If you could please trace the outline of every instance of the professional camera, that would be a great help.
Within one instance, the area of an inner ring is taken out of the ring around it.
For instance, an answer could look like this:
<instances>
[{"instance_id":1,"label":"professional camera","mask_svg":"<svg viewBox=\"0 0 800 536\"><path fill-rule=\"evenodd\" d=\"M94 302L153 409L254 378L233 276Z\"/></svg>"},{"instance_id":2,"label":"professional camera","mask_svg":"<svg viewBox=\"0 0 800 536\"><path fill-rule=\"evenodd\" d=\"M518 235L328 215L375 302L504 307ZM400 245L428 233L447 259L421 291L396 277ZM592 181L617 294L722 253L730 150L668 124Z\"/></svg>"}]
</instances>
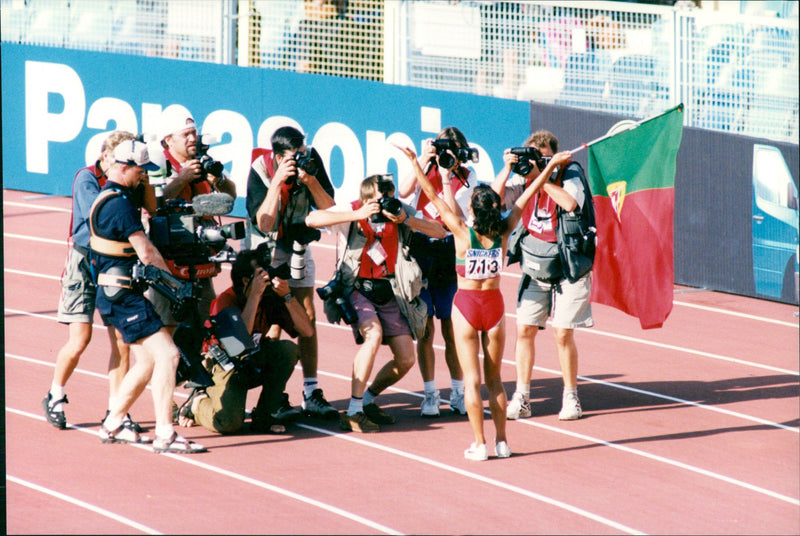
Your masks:
<instances>
[{"instance_id":1,"label":"professional camera","mask_svg":"<svg viewBox=\"0 0 800 536\"><path fill-rule=\"evenodd\" d=\"M284 280L287 280L291 278L291 273L289 265L286 262L276 266L271 265L272 259L270 243L263 242L256 247L256 262L266 271L271 279L276 278Z\"/></svg>"},{"instance_id":2,"label":"professional camera","mask_svg":"<svg viewBox=\"0 0 800 536\"><path fill-rule=\"evenodd\" d=\"M218 177L222 176L224 169L224 167L222 163L213 159L213 158L207 154L210 147L210 143L217 141L208 136L198 136L196 144L197 152L197 157L201 165L201 177L194 182L200 182L205 179L208 173ZM205 140L209 143L204 143Z\"/></svg>"},{"instance_id":3,"label":"professional camera","mask_svg":"<svg viewBox=\"0 0 800 536\"><path fill-rule=\"evenodd\" d=\"M535 163L540 172L546 167L552 157L548 156L543 156L541 152L535 147L514 147L510 149L511 153L519 157L519 161L510 168L515 173L522 176L527 176L533 169L531 161Z\"/></svg>"},{"instance_id":4,"label":"professional camera","mask_svg":"<svg viewBox=\"0 0 800 536\"><path fill-rule=\"evenodd\" d=\"M436 152L438 163L441 167L448 169L452 168L456 162L451 154L447 153L449 151L456 157L459 162L464 163L470 161L474 163L479 162L479 153L478 149L469 147L459 147L454 141L447 139L435 139L433 142Z\"/></svg>"},{"instance_id":5,"label":"professional camera","mask_svg":"<svg viewBox=\"0 0 800 536\"><path fill-rule=\"evenodd\" d=\"M181 198L172 199L165 202L159 202L159 209L150 221L149 238L165 258L185 267L215 262L229 261L227 239L243 239L245 235L244 221L223 225L218 225L212 217L228 213L233 207L233 199L226 194L214 193L198 196L190 203Z\"/></svg>"},{"instance_id":6,"label":"professional camera","mask_svg":"<svg viewBox=\"0 0 800 536\"><path fill-rule=\"evenodd\" d=\"M287 250L291 249L290 265L291 269L291 278L296 280L303 279L305 275L305 255L308 244L321 238L321 232L317 229L309 227L303 223L293 223L285 226L280 241L283 248Z\"/></svg>"},{"instance_id":7,"label":"professional camera","mask_svg":"<svg viewBox=\"0 0 800 536\"><path fill-rule=\"evenodd\" d=\"M316 176L319 169L317 162L313 156L311 147L308 147L306 152L299 152L295 153L294 158L297 167L305 171L307 174Z\"/></svg>"},{"instance_id":8,"label":"professional camera","mask_svg":"<svg viewBox=\"0 0 800 536\"><path fill-rule=\"evenodd\" d=\"M236 368L248 375L258 372L258 368L253 364L250 358L257 350L238 309L234 307L227 307L204 322L204 339L207 344L207 354L226 372Z\"/></svg>"},{"instance_id":9,"label":"professional camera","mask_svg":"<svg viewBox=\"0 0 800 536\"><path fill-rule=\"evenodd\" d=\"M382 213L383 210L394 216L399 216L403 208L401 203L398 199L394 197L394 180L392 174L383 174L378 177L377 185L378 191L382 194L378 201L381 211L371 216L371 222L376 223L388 222L389 220Z\"/></svg>"}]
</instances>

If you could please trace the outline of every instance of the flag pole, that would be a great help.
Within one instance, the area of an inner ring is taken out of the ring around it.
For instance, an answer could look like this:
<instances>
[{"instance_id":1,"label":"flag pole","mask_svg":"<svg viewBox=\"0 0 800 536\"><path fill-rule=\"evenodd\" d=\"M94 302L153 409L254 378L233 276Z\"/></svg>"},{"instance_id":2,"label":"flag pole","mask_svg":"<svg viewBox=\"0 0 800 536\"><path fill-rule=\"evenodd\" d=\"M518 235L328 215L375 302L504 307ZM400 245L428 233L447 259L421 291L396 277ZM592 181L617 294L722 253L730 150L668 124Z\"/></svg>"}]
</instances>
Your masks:
<instances>
[{"instance_id":1,"label":"flag pole","mask_svg":"<svg viewBox=\"0 0 800 536\"><path fill-rule=\"evenodd\" d=\"M647 118L637 122L632 120L623 120L618 122L609 129L608 133L603 136L589 142L583 143L578 147L569 151L573 155L582 150L588 149L589 146L609 138L621 132L633 129L643 123L657 118L670 112L676 108L682 111L683 107L682 103L677 106L659 114L649 118Z\"/></svg>"}]
</instances>

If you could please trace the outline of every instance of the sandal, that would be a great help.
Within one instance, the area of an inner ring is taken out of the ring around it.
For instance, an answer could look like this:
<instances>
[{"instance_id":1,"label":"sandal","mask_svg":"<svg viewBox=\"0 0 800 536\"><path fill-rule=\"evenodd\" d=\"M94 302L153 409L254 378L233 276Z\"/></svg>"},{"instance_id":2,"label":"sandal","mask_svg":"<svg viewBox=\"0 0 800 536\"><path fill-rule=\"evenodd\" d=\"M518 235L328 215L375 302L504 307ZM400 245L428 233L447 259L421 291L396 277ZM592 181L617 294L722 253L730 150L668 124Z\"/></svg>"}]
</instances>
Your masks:
<instances>
[{"instance_id":1,"label":"sandal","mask_svg":"<svg viewBox=\"0 0 800 536\"><path fill-rule=\"evenodd\" d=\"M66 429L67 425L64 411L55 411L53 408L59 404L68 403L66 395L61 399L53 401L51 393L48 392L47 396L42 400L42 404L45 414L46 420L53 426L60 429Z\"/></svg>"},{"instance_id":2,"label":"sandal","mask_svg":"<svg viewBox=\"0 0 800 536\"><path fill-rule=\"evenodd\" d=\"M194 421L195 421L195 416L192 410L192 404L195 399L199 396L208 396L204 388L195 388L187 399L180 407L177 414L178 416L178 420L180 423L180 417Z\"/></svg>"},{"instance_id":3,"label":"sandal","mask_svg":"<svg viewBox=\"0 0 800 536\"><path fill-rule=\"evenodd\" d=\"M207 452L207 449L201 445L188 440L174 432L168 439L156 438L153 442L153 450L157 453L174 453L189 454Z\"/></svg>"},{"instance_id":4,"label":"sandal","mask_svg":"<svg viewBox=\"0 0 800 536\"><path fill-rule=\"evenodd\" d=\"M129 413L123 418L123 426L136 432L140 434L144 432L144 429L140 426L138 422L133 421ZM101 421L103 423L110 413L110 410L107 410L106 414Z\"/></svg>"},{"instance_id":5,"label":"sandal","mask_svg":"<svg viewBox=\"0 0 800 536\"><path fill-rule=\"evenodd\" d=\"M147 436L141 435L134 430L125 426L125 424L120 424L115 430L111 431L107 429L104 423L100 426L99 435L102 443L119 443L142 444L148 444L153 441Z\"/></svg>"}]
</instances>

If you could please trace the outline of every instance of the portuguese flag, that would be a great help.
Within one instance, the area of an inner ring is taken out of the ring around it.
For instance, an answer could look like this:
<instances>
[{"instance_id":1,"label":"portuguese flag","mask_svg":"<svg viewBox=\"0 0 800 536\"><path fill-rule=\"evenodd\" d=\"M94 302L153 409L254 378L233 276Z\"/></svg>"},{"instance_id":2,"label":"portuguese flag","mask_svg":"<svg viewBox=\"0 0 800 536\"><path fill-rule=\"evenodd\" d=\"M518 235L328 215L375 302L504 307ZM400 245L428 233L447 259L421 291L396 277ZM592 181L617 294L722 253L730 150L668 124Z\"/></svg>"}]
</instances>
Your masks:
<instances>
[{"instance_id":1,"label":"portuguese flag","mask_svg":"<svg viewBox=\"0 0 800 536\"><path fill-rule=\"evenodd\" d=\"M674 276L673 255L673 219L676 158L682 135L683 104L658 116L642 122L633 128L597 141L588 147L588 180L592 193L596 215L597 239L596 255L593 268L591 301L608 305L638 318L643 329L661 327L672 309Z\"/></svg>"}]
</instances>

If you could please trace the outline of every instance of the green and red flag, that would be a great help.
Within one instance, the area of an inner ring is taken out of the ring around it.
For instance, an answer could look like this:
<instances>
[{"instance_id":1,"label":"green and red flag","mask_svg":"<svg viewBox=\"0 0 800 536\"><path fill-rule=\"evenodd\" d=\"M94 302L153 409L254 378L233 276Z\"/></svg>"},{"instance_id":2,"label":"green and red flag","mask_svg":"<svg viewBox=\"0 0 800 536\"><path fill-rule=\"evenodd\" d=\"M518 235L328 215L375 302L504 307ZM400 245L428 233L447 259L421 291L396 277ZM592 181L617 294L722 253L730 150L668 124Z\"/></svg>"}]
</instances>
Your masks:
<instances>
[{"instance_id":1,"label":"green and red flag","mask_svg":"<svg viewBox=\"0 0 800 536\"><path fill-rule=\"evenodd\" d=\"M642 122L633 128L597 141L588 147L588 180L592 191L597 223L597 245L593 271L591 301L608 305L638 318L643 329L661 327L672 309L674 276L673 231L674 192L676 158L682 135L684 106L680 105L656 117Z\"/></svg>"}]
</instances>

